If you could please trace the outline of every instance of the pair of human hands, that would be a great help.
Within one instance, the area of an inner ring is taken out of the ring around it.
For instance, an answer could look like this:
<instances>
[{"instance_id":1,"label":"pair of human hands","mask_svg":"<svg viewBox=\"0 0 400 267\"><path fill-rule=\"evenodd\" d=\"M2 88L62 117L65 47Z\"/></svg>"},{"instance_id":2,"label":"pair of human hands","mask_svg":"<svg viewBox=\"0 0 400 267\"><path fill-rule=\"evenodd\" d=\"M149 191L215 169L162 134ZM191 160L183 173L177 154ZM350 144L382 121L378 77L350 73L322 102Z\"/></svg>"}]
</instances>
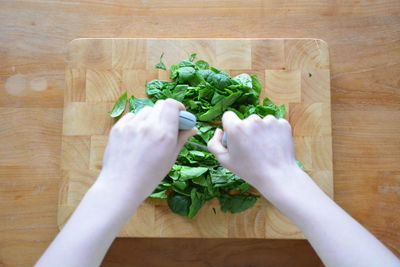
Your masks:
<instances>
[{"instance_id":1,"label":"pair of human hands","mask_svg":"<svg viewBox=\"0 0 400 267\"><path fill-rule=\"evenodd\" d=\"M128 192L132 190L140 194L143 199L150 195L163 178L168 174L186 140L198 133L196 128L184 131L178 131L178 125L179 111L186 108L179 102L172 99L158 100L153 107L146 107L136 114L129 113L124 116L113 126L109 137L109 141L104 154L102 171L98 180L116 188L122 188ZM260 191L262 191L270 185L275 185L280 182L276 180L277 175L297 167L295 159L290 124L284 119L277 119L270 115L262 119L256 115L252 115L243 120L239 119L234 112L228 111L222 116L223 126L229 137L226 148L221 143L223 133L222 129L217 129L213 137L208 144L209 151L215 155L221 165L241 177Z\"/></svg>"}]
</instances>

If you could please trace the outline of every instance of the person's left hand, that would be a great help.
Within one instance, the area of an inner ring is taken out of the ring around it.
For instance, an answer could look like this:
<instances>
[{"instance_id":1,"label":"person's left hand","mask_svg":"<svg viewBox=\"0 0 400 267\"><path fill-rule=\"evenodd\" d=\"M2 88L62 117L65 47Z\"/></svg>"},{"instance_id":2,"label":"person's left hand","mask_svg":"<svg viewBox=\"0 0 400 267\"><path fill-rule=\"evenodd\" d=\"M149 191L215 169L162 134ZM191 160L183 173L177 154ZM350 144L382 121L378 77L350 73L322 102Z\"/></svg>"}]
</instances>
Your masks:
<instances>
[{"instance_id":1,"label":"person's left hand","mask_svg":"<svg viewBox=\"0 0 400 267\"><path fill-rule=\"evenodd\" d=\"M105 183L121 193L128 192L128 194L139 193L143 199L150 195L160 182L169 172L186 140L197 133L197 127L190 130L182 131L178 131L179 121L179 111L185 109L181 103L172 99L158 100L153 107L145 107L136 114L128 113L124 116L115 124L111 130L107 147L104 154L102 171L98 179L99 182Z\"/></svg>"}]
</instances>

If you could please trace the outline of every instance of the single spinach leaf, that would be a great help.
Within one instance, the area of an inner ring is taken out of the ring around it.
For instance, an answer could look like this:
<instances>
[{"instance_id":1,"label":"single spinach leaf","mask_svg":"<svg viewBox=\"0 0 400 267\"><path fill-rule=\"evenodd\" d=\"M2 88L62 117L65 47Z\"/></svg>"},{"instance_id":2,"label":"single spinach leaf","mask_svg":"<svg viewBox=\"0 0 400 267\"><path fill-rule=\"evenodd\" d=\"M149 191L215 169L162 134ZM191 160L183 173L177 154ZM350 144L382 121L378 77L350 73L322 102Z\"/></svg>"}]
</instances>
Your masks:
<instances>
[{"instance_id":1,"label":"single spinach leaf","mask_svg":"<svg viewBox=\"0 0 400 267\"><path fill-rule=\"evenodd\" d=\"M240 74L233 78L234 81L238 83L241 88L246 90L247 91L252 89L252 83L253 85L252 79L249 74L244 73L242 74Z\"/></svg>"},{"instance_id":2,"label":"single spinach leaf","mask_svg":"<svg viewBox=\"0 0 400 267\"><path fill-rule=\"evenodd\" d=\"M222 99L226 97L225 95L222 95L217 92L214 92L214 94L211 100L211 105L214 105L222 100Z\"/></svg>"},{"instance_id":3,"label":"single spinach leaf","mask_svg":"<svg viewBox=\"0 0 400 267\"><path fill-rule=\"evenodd\" d=\"M164 57L164 52L163 52L160 57L160 58L159 62L155 65L156 68L166 70L166 66L165 65L162 61L163 55Z\"/></svg>"},{"instance_id":4,"label":"single spinach leaf","mask_svg":"<svg viewBox=\"0 0 400 267\"><path fill-rule=\"evenodd\" d=\"M165 190L154 193L153 193L149 196L152 198L156 198L167 199L168 197L166 193L167 193L167 192L166 188Z\"/></svg>"},{"instance_id":5,"label":"single spinach leaf","mask_svg":"<svg viewBox=\"0 0 400 267\"><path fill-rule=\"evenodd\" d=\"M231 76L227 73L217 68L213 67L209 68L214 72L218 74L224 75L225 76L231 78Z\"/></svg>"},{"instance_id":6,"label":"single spinach leaf","mask_svg":"<svg viewBox=\"0 0 400 267\"><path fill-rule=\"evenodd\" d=\"M220 196L219 200L220 200L221 209L224 213L228 211L232 213L235 213L243 211L253 206L257 199L257 197L253 195L233 195L233 196L226 194Z\"/></svg>"},{"instance_id":7,"label":"single spinach leaf","mask_svg":"<svg viewBox=\"0 0 400 267\"><path fill-rule=\"evenodd\" d=\"M129 111L133 113L136 113L140 111L143 107L148 106L153 106L154 104L150 99L146 98L137 98L133 96L132 95L129 101Z\"/></svg>"},{"instance_id":8,"label":"single spinach leaf","mask_svg":"<svg viewBox=\"0 0 400 267\"><path fill-rule=\"evenodd\" d=\"M178 79L177 77L179 83L183 83L186 82L191 79L194 75L196 71L195 70L193 67L182 67L177 70Z\"/></svg>"},{"instance_id":9,"label":"single spinach leaf","mask_svg":"<svg viewBox=\"0 0 400 267\"><path fill-rule=\"evenodd\" d=\"M191 192L191 203L188 214L188 218L193 218L198 212L203 205L205 201L204 193L203 195L200 191L199 193L196 188L193 188Z\"/></svg>"},{"instance_id":10,"label":"single spinach leaf","mask_svg":"<svg viewBox=\"0 0 400 267\"><path fill-rule=\"evenodd\" d=\"M278 107L269 105L267 106L258 105L257 107L256 105L255 113L261 117L262 118L268 115L272 115L275 116L278 111Z\"/></svg>"},{"instance_id":11,"label":"single spinach leaf","mask_svg":"<svg viewBox=\"0 0 400 267\"><path fill-rule=\"evenodd\" d=\"M279 106L275 115L275 117L279 119L280 118L284 118L286 114L286 109L285 105L280 105L282 106Z\"/></svg>"},{"instance_id":12,"label":"single spinach leaf","mask_svg":"<svg viewBox=\"0 0 400 267\"><path fill-rule=\"evenodd\" d=\"M203 152L204 151L191 150L190 152L189 150L188 157L194 158L192 159L195 160L201 160L205 159L206 155L207 155L205 151Z\"/></svg>"},{"instance_id":13,"label":"single spinach leaf","mask_svg":"<svg viewBox=\"0 0 400 267\"><path fill-rule=\"evenodd\" d=\"M175 65L171 65L170 70L170 78L171 80L175 80L177 78L178 74L178 72L177 72L180 67L179 68L179 64L173 64Z\"/></svg>"},{"instance_id":14,"label":"single spinach leaf","mask_svg":"<svg viewBox=\"0 0 400 267\"><path fill-rule=\"evenodd\" d=\"M206 81L212 86L218 89L223 89L227 87L232 84L232 79L228 76L221 74L216 73L212 73L212 74L208 76Z\"/></svg>"},{"instance_id":15,"label":"single spinach leaf","mask_svg":"<svg viewBox=\"0 0 400 267\"><path fill-rule=\"evenodd\" d=\"M240 194L243 194L247 192L250 188L251 187L250 184L249 184L246 182L243 183L236 188L239 190L240 190Z\"/></svg>"},{"instance_id":16,"label":"single spinach leaf","mask_svg":"<svg viewBox=\"0 0 400 267\"><path fill-rule=\"evenodd\" d=\"M193 62L197 55L198 54L194 53L190 55L188 60L192 62Z\"/></svg>"},{"instance_id":17,"label":"single spinach leaf","mask_svg":"<svg viewBox=\"0 0 400 267\"><path fill-rule=\"evenodd\" d=\"M273 106L277 106L267 97L266 96L263 100L263 105L265 106L269 105Z\"/></svg>"},{"instance_id":18,"label":"single spinach leaf","mask_svg":"<svg viewBox=\"0 0 400 267\"><path fill-rule=\"evenodd\" d=\"M174 164L168 175L168 177L172 179L174 181L178 180L180 176L180 172L181 166L176 164Z\"/></svg>"},{"instance_id":19,"label":"single spinach leaf","mask_svg":"<svg viewBox=\"0 0 400 267\"><path fill-rule=\"evenodd\" d=\"M204 175L197 177L192 179L192 182L203 187L207 187L208 186L207 179Z\"/></svg>"},{"instance_id":20,"label":"single spinach leaf","mask_svg":"<svg viewBox=\"0 0 400 267\"><path fill-rule=\"evenodd\" d=\"M208 171L208 168L204 167L194 167L182 166L181 170L180 171L180 179L185 180L192 179L197 177L203 174Z\"/></svg>"},{"instance_id":21,"label":"single spinach leaf","mask_svg":"<svg viewBox=\"0 0 400 267\"><path fill-rule=\"evenodd\" d=\"M187 216L189 212L189 210L191 203L191 197L190 197L176 193L175 194L168 196L168 205L171 210L176 213L183 216Z\"/></svg>"},{"instance_id":22,"label":"single spinach leaf","mask_svg":"<svg viewBox=\"0 0 400 267\"><path fill-rule=\"evenodd\" d=\"M242 179L228 170L224 168L218 168L214 170L211 170L210 173L211 181L214 187L220 188L224 187L228 187L234 184L239 181L243 181Z\"/></svg>"},{"instance_id":23,"label":"single spinach leaf","mask_svg":"<svg viewBox=\"0 0 400 267\"><path fill-rule=\"evenodd\" d=\"M182 195L189 196L192 188L190 187L189 189L189 185L188 182L184 181L175 181L172 186L172 190Z\"/></svg>"},{"instance_id":24,"label":"single spinach leaf","mask_svg":"<svg viewBox=\"0 0 400 267\"><path fill-rule=\"evenodd\" d=\"M199 60L195 63L198 68L201 69L206 70L204 69L209 69L209 65L206 61L202 60Z\"/></svg>"},{"instance_id":25,"label":"single spinach leaf","mask_svg":"<svg viewBox=\"0 0 400 267\"><path fill-rule=\"evenodd\" d=\"M183 191L188 187L188 183L185 181L181 181L177 180L179 181L174 181L173 184L174 190L175 188L182 191Z\"/></svg>"},{"instance_id":26,"label":"single spinach leaf","mask_svg":"<svg viewBox=\"0 0 400 267\"><path fill-rule=\"evenodd\" d=\"M109 114L111 115L109 116L115 118L120 116L124 111L126 107L127 97L127 91L125 91L118 99L114 105L112 109Z\"/></svg>"},{"instance_id":27,"label":"single spinach leaf","mask_svg":"<svg viewBox=\"0 0 400 267\"><path fill-rule=\"evenodd\" d=\"M252 83L252 89L254 89L257 93L259 96L260 92L261 94L262 86L257 76L257 75L253 74L255 75L251 75Z\"/></svg>"},{"instance_id":28,"label":"single spinach leaf","mask_svg":"<svg viewBox=\"0 0 400 267\"><path fill-rule=\"evenodd\" d=\"M240 97L241 93L242 92L238 92L231 95L221 99L221 100L216 103L213 107L203 114L198 117L199 120L204 121L211 121L222 114L230 106Z\"/></svg>"}]
</instances>

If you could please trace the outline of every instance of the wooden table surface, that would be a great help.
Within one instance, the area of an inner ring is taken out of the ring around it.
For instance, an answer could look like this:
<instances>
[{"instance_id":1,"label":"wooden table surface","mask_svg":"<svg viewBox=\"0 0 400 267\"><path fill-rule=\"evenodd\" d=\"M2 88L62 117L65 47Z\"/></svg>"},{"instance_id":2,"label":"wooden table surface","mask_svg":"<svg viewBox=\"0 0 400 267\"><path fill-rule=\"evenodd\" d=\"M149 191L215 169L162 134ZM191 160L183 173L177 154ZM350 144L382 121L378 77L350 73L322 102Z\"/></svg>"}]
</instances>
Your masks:
<instances>
[{"instance_id":1,"label":"wooden table surface","mask_svg":"<svg viewBox=\"0 0 400 267\"><path fill-rule=\"evenodd\" d=\"M60 170L61 131L64 87L65 48L70 40L81 37L264 37L320 38L327 41L330 49L335 200L348 212L364 225L393 251L400 256L400 7L399 0L366 1L352 0L323 1L309 0L286 1L274 0L225 1L197 0L180 1L150 0L25 1L2 0L0 4L0 241L0 266L32 266L57 233L56 218ZM307 241L203 239L117 239L104 259L104 266L236 266L322 266L320 261Z\"/></svg>"}]
</instances>

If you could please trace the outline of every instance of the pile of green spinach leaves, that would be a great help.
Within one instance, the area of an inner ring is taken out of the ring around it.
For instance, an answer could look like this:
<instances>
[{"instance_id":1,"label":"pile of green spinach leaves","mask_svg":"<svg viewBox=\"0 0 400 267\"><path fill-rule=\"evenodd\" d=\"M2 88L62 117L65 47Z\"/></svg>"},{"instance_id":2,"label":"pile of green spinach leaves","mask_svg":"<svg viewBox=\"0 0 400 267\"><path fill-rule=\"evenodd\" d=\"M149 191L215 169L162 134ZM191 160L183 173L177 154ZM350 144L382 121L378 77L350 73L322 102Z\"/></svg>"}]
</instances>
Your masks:
<instances>
[{"instance_id":1,"label":"pile of green spinach leaves","mask_svg":"<svg viewBox=\"0 0 400 267\"><path fill-rule=\"evenodd\" d=\"M170 75L171 81L153 80L146 83L146 91L148 98L137 98L132 95L129 99L129 111L136 113L144 106L151 105L160 99L173 98L183 103L188 111L196 115L197 119L198 134L188 140L204 145L211 139L217 127L221 127L221 118L224 112L228 110L235 112L241 120L252 114L256 114L263 118L269 114L279 118L284 117L286 110L284 105L280 106L275 105L270 99L264 98L261 104L259 98L262 87L260 82L256 75L249 75L245 73L232 77L227 73L210 65L204 60L195 60L197 54L192 54L189 58L170 66ZM235 213L243 211L253 206L258 196L249 192L250 185L239 177L221 166L213 155L209 152L196 146L186 143L182 149L173 168L149 197L166 199L171 210L176 213L191 218L196 215L204 203L218 197L222 211ZM111 117L118 117L124 112L128 97L126 92L120 96L110 114ZM155 67L161 69L167 69L162 61L163 53Z\"/></svg>"}]
</instances>

